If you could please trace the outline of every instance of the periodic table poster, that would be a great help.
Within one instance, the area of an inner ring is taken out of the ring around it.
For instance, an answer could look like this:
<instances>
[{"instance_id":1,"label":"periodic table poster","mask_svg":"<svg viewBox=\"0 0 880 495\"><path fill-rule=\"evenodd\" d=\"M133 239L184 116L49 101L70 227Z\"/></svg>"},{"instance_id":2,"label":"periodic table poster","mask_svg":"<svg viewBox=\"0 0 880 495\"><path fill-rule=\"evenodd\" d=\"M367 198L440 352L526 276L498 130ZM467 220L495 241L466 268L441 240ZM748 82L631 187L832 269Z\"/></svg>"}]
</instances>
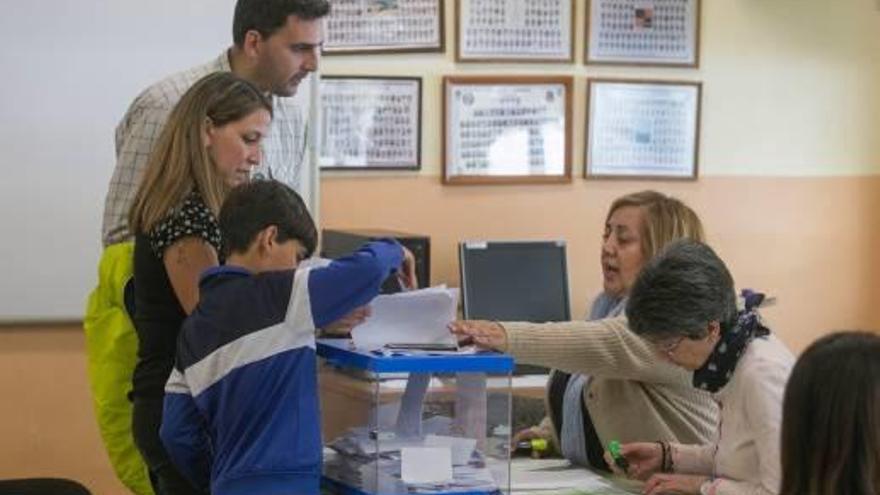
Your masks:
<instances>
[{"instance_id":1,"label":"periodic table poster","mask_svg":"<svg viewBox=\"0 0 880 495\"><path fill-rule=\"evenodd\" d=\"M698 53L700 0L589 0L586 59L589 63L657 65L693 67L698 66Z\"/></svg>"},{"instance_id":2,"label":"periodic table poster","mask_svg":"<svg viewBox=\"0 0 880 495\"><path fill-rule=\"evenodd\" d=\"M562 77L535 78L528 82L518 81L513 78L448 78L445 85L446 102L445 117L444 177L446 182L493 182L497 181L526 182L566 181L570 179L569 139L570 121L571 79Z\"/></svg>"},{"instance_id":3,"label":"periodic table poster","mask_svg":"<svg viewBox=\"0 0 880 495\"><path fill-rule=\"evenodd\" d=\"M320 132L320 164L322 169L399 170L417 170L420 166L420 130L421 78L376 78L333 76L323 76L321 83L321 104L322 116Z\"/></svg>"},{"instance_id":4,"label":"periodic table poster","mask_svg":"<svg viewBox=\"0 0 880 495\"><path fill-rule=\"evenodd\" d=\"M591 79L588 83L588 107L586 177L643 177L688 179L696 178L697 172L700 97L701 83L685 83L626 81Z\"/></svg>"},{"instance_id":5,"label":"periodic table poster","mask_svg":"<svg viewBox=\"0 0 880 495\"><path fill-rule=\"evenodd\" d=\"M457 34L457 60L462 61L477 61L568 62L573 60L573 22L574 0L458 0Z\"/></svg>"},{"instance_id":6,"label":"periodic table poster","mask_svg":"<svg viewBox=\"0 0 880 495\"><path fill-rule=\"evenodd\" d=\"M327 54L342 53L440 51L444 50L443 15L444 11L443 0L333 0L331 12L326 22L326 37L323 51Z\"/></svg>"}]
</instances>

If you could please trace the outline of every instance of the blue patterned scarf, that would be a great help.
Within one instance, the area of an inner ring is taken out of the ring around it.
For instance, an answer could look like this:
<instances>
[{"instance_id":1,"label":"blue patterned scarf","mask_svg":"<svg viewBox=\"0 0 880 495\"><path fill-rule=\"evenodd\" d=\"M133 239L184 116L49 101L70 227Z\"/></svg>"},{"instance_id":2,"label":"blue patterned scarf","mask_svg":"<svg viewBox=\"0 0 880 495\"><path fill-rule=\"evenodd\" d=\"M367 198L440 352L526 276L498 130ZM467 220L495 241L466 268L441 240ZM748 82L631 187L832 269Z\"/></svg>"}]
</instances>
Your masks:
<instances>
[{"instance_id":1,"label":"blue patterned scarf","mask_svg":"<svg viewBox=\"0 0 880 495\"><path fill-rule=\"evenodd\" d=\"M719 341L702 367L693 372L693 387L715 393L729 382L740 359L750 342L756 338L765 338L771 331L762 324L760 315L757 310L765 298L764 294L746 289L742 291L742 295L745 300L745 309L739 312L735 324L727 331L722 333Z\"/></svg>"}]
</instances>

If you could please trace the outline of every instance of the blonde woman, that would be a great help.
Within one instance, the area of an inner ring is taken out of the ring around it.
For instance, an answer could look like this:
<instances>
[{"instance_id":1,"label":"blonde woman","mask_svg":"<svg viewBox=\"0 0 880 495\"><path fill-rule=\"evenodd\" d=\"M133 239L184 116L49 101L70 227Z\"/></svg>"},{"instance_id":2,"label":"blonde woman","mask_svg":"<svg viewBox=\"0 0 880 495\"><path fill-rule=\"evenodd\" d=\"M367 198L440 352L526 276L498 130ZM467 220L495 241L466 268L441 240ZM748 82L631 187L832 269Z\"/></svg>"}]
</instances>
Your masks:
<instances>
[{"instance_id":1,"label":"blonde woman","mask_svg":"<svg viewBox=\"0 0 880 495\"><path fill-rule=\"evenodd\" d=\"M138 358L133 377L133 432L136 445L146 461L156 495L199 493L174 469L159 438L165 384L174 364L176 342L181 323L198 302L198 278L205 269L218 265L221 245L217 216L225 196L233 187L248 180L250 171L261 159L260 143L267 132L272 116L272 105L254 85L227 72L210 74L195 83L184 95L172 111L152 154L129 216L129 223L135 236L134 261L135 310L133 319L139 340Z\"/></svg>"},{"instance_id":2,"label":"blonde woman","mask_svg":"<svg viewBox=\"0 0 880 495\"><path fill-rule=\"evenodd\" d=\"M511 353L521 362L557 368L551 375L546 392L548 415L540 425L519 432L514 439L544 438L550 440L557 451L573 463L602 470L609 469L603 458L603 447L611 440L629 441L646 438L702 443L709 440L715 425L718 410L707 394L693 390L685 373L659 359L648 344L630 331L621 316L631 287L643 266L669 243L677 239L703 240L702 224L694 211L679 200L654 191L644 191L620 197L613 202L607 214L600 253L603 276L603 291L592 303L588 321L544 324L523 323L459 322L452 324L453 331L480 344Z\"/></svg>"}]
</instances>

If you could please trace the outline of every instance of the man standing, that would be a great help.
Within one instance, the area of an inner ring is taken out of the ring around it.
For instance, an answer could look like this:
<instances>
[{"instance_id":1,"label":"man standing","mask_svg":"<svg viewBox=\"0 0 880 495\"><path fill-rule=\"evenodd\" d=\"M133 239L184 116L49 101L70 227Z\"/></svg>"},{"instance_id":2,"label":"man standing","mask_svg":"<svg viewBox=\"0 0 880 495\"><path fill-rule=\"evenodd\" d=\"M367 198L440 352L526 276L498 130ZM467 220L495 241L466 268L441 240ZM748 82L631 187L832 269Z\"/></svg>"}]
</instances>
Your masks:
<instances>
[{"instance_id":1,"label":"man standing","mask_svg":"<svg viewBox=\"0 0 880 495\"><path fill-rule=\"evenodd\" d=\"M104 249L99 268L99 284L90 296L84 322L87 340L90 380L101 434L117 475L134 493L147 494L152 492L143 461L134 446L131 433L131 405L126 395L131 389L131 378L136 359L137 339L129 317L126 295L131 280L133 244L127 217L150 154L173 107L190 86L202 77L212 72L229 71L253 83L272 97L274 117L263 145L263 158L256 172L257 177L273 178L287 184L308 198L308 173L303 170L305 147L303 117L291 98L304 78L317 69L323 38L323 19L330 11L329 0L237 0L233 22L233 46L209 63L172 75L150 86L134 100L116 130L117 161L105 201L102 235Z\"/></svg>"}]
</instances>

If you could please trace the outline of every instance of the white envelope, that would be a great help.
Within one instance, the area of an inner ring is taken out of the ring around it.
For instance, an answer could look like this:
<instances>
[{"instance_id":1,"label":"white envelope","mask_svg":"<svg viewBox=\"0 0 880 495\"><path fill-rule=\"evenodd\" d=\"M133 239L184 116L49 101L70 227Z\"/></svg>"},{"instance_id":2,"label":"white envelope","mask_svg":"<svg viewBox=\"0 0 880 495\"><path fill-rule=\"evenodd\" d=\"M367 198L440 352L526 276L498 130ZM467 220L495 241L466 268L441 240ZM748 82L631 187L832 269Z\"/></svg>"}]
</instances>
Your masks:
<instances>
[{"instance_id":1,"label":"white envelope","mask_svg":"<svg viewBox=\"0 0 880 495\"><path fill-rule=\"evenodd\" d=\"M453 479L452 462L452 453L449 447L403 447L401 451L401 479L408 484L441 483L447 482Z\"/></svg>"},{"instance_id":2,"label":"white envelope","mask_svg":"<svg viewBox=\"0 0 880 495\"><path fill-rule=\"evenodd\" d=\"M466 465L469 463L476 445L477 439L446 436L432 435L428 434L425 438L424 443L426 447L446 447L450 449L452 453L452 462L454 466Z\"/></svg>"}]
</instances>

